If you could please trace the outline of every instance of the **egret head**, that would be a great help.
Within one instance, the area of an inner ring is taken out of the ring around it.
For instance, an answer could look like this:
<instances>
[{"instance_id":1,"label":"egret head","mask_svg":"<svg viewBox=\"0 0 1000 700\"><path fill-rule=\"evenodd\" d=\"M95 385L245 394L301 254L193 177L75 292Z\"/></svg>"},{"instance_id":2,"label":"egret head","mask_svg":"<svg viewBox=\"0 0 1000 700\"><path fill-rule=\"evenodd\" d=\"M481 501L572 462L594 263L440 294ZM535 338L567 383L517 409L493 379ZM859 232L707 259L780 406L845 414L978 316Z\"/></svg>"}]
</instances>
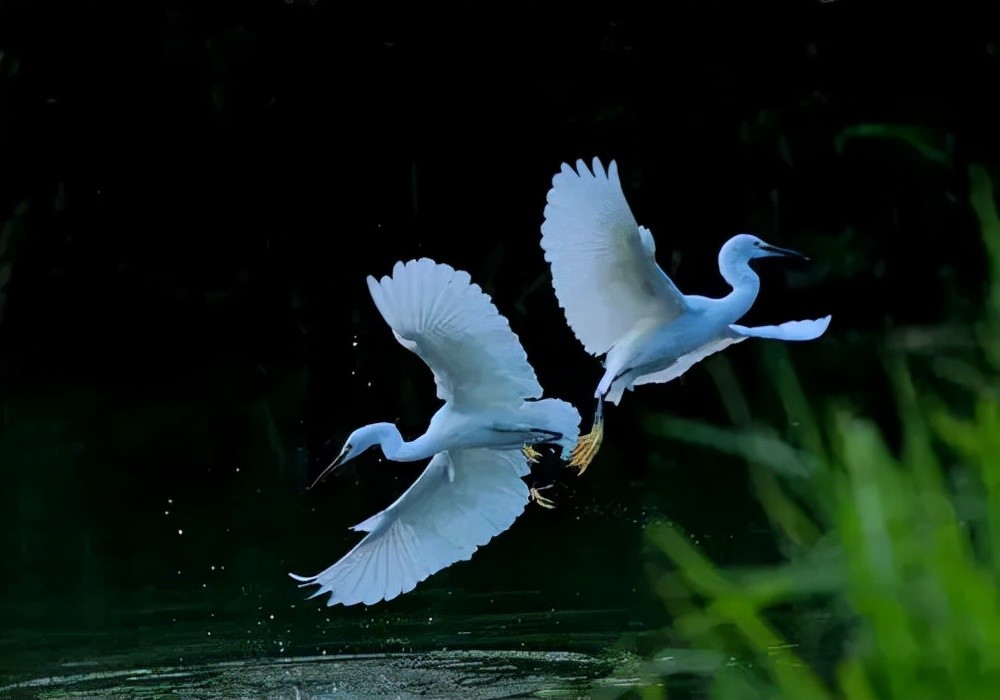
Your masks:
<instances>
[{"instance_id":1,"label":"egret head","mask_svg":"<svg viewBox=\"0 0 1000 700\"><path fill-rule=\"evenodd\" d=\"M720 252L720 262L724 259L735 262L747 262L752 259L776 256L784 256L796 258L803 260L809 260L806 256L795 251L774 246L751 234L741 233L733 237L725 243Z\"/></svg>"},{"instance_id":2,"label":"egret head","mask_svg":"<svg viewBox=\"0 0 1000 700\"><path fill-rule=\"evenodd\" d=\"M373 446L380 443L380 439L386 428L394 429L393 424L383 423L374 423L359 428L351 433L337 457L332 464L330 468L336 468L344 464Z\"/></svg>"},{"instance_id":3,"label":"egret head","mask_svg":"<svg viewBox=\"0 0 1000 700\"><path fill-rule=\"evenodd\" d=\"M327 473L338 468L376 444L380 443L381 436L387 432L385 427L390 426L394 429L393 424L376 423L361 427L351 433L338 455L321 473L314 481L310 488L320 481Z\"/></svg>"},{"instance_id":4,"label":"egret head","mask_svg":"<svg viewBox=\"0 0 1000 700\"><path fill-rule=\"evenodd\" d=\"M339 453L330 466L331 469L336 469L352 459L363 451L363 449L356 449L355 445L356 439L356 431L348 437Z\"/></svg>"}]
</instances>

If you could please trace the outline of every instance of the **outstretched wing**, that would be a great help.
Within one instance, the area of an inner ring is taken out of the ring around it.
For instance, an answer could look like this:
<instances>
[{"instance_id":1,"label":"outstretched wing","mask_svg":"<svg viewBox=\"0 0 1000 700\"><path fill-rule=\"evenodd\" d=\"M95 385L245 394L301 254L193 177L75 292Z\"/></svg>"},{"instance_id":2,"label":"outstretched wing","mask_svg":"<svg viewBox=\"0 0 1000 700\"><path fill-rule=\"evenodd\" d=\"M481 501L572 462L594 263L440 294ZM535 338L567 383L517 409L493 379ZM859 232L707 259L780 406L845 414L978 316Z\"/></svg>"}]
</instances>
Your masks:
<instances>
[{"instance_id":1,"label":"outstretched wing","mask_svg":"<svg viewBox=\"0 0 1000 700\"><path fill-rule=\"evenodd\" d=\"M401 344L421 357L433 371L437 387L437 397L459 405L518 404L525 398L539 398L543 392L524 350L505 317L501 315L488 297L466 272L424 258L394 265L392 276L376 281L374 277L368 276L368 286L375 304Z\"/></svg>"},{"instance_id":2,"label":"outstretched wing","mask_svg":"<svg viewBox=\"0 0 1000 700\"><path fill-rule=\"evenodd\" d=\"M604 171L599 159L594 158L592 173L581 159L576 172L567 164L554 176L544 212L541 245L550 264L555 293L571 327L588 352L594 355L604 354L642 319L670 320L687 310L684 297L655 261L655 245L650 231L638 225L624 197L615 161Z\"/></svg>"},{"instance_id":3,"label":"outstretched wing","mask_svg":"<svg viewBox=\"0 0 1000 700\"><path fill-rule=\"evenodd\" d=\"M382 600L390 600L411 590L427 577L456 562L470 559L476 550L510 527L528 503L528 489L519 476L528 472L525 456L518 450L467 449L442 452L435 456L421 475L399 499L385 510L352 528L369 532L346 556L313 578L289 574L303 586L319 585L310 598L329 593L327 605L364 603L370 605Z\"/></svg>"},{"instance_id":4,"label":"outstretched wing","mask_svg":"<svg viewBox=\"0 0 1000 700\"><path fill-rule=\"evenodd\" d=\"M822 335L826 330L831 320L831 315L814 320L789 321L778 325L751 327L747 327L734 324L730 325L731 330L744 337L753 337L791 341L805 341L814 339Z\"/></svg>"},{"instance_id":5,"label":"outstretched wing","mask_svg":"<svg viewBox=\"0 0 1000 700\"><path fill-rule=\"evenodd\" d=\"M680 357L671 365L667 368L654 373L637 378L634 382L635 385L670 382L683 374L695 364L716 353L720 352L729 346L747 339L743 336L727 336L708 343L694 351ZM621 389L614 398L614 403L618 403L622 393ZM612 400L610 394L608 399Z\"/></svg>"},{"instance_id":6,"label":"outstretched wing","mask_svg":"<svg viewBox=\"0 0 1000 700\"><path fill-rule=\"evenodd\" d=\"M639 378L633 383L636 385L668 382L680 376L698 362L732 345L743 341L751 337L774 339L789 341L803 341L815 339L824 333L830 323L831 315L817 320L789 321L778 325L749 327L734 324L730 324L731 334L706 344L698 349L681 357L666 369ZM609 395L608 400L617 403L621 396L620 390L615 397Z\"/></svg>"}]
</instances>

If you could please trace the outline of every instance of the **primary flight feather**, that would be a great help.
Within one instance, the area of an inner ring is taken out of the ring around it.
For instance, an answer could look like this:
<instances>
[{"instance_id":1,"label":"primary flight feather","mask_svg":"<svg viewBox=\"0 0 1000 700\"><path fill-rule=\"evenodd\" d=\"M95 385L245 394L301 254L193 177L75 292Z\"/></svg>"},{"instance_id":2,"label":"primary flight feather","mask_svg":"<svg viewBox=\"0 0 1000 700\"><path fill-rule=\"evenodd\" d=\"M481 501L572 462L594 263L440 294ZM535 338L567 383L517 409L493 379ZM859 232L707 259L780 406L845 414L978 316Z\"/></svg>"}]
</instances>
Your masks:
<instances>
[{"instance_id":1,"label":"primary flight feather","mask_svg":"<svg viewBox=\"0 0 1000 700\"><path fill-rule=\"evenodd\" d=\"M771 256L805 257L801 254L770 245L750 234L738 234L721 246L718 269L733 291L719 299L681 293L656 262L652 232L637 223L625 199L615 161L611 161L606 171L597 157L590 168L580 159L575 169L564 163L548 191L540 242L550 266L554 291L572 330L587 351L594 356L604 355L604 373L595 392L597 403L592 431L580 438L569 463L584 471L597 453L603 436L603 401L619 404L625 390L631 390L638 385L671 381L708 356L751 337L796 341L812 340L825 332L832 317L753 328L735 324L750 309L759 291L759 278L749 264L752 259Z\"/></svg>"},{"instance_id":2,"label":"primary flight feather","mask_svg":"<svg viewBox=\"0 0 1000 700\"><path fill-rule=\"evenodd\" d=\"M367 279L373 301L400 344L420 357L433 370L438 397L445 402L432 417L425 434L406 442L392 423L374 423L353 431L331 468L336 468L378 443L387 458L398 461L431 460L421 475L392 505L352 528L368 533L354 548L332 566L314 576L289 575L303 586L318 585L312 597L329 593L327 605L371 604L396 597L447 566L471 558L474 552L512 525L533 496L545 506L548 501L532 493L521 478L530 473L529 463L537 454L530 446L545 442L560 446L565 458L576 441L581 416L573 406L556 398L541 399L542 389L519 341L506 320L467 273L425 258L395 265L391 276Z\"/></svg>"}]
</instances>

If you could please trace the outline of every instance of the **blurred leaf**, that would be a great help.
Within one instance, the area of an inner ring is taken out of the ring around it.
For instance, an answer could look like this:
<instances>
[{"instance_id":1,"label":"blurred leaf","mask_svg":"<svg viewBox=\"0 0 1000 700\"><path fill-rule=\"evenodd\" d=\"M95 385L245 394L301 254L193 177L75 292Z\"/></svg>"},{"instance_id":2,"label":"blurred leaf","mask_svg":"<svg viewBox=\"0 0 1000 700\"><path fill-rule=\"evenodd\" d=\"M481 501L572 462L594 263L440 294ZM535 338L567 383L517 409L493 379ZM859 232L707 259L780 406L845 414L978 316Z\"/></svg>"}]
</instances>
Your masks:
<instances>
[{"instance_id":1,"label":"blurred leaf","mask_svg":"<svg viewBox=\"0 0 1000 700\"><path fill-rule=\"evenodd\" d=\"M736 456L769 468L784 475L805 478L816 468L816 460L810 455L773 436L764 434L761 428L734 429L718 427L699 421L664 415L651 415L643 419L644 428L658 436L707 447Z\"/></svg>"},{"instance_id":2,"label":"blurred leaf","mask_svg":"<svg viewBox=\"0 0 1000 700\"><path fill-rule=\"evenodd\" d=\"M646 420L651 432L746 458L758 499L776 529L796 543L786 550L788 562L751 569L722 571L673 526L649 526L648 538L677 568L659 578L656 588L674 617L673 630L699 649L743 650L746 668L724 667L715 674L712 697L823 698L908 700L912 698L995 698L1000 679L1000 397L992 383L962 382L957 386L973 393L972 416L957 412L917 385L902 355L889 354L884 365L895 395L901 434L900 447L891 446L875 421L828 405L829 422L819 423L790 364L777 352L767 363L787 413L804 419L797 436L812 447L812 456L753 427L726 429L665 416ZM786 640L770 620L773 610L818 600L841 620L842 655L831 670L832 689L794 651L799 640ZM808 462L805 472L796 472L787 465ZM953 452L950 462L937 452L944 446Z\"/></svg>"},{"instance_id":3,"label":"blurred leaf","mask_svg":"<svg viewBox=\"0 0 1000 700\"><path fill-rule=\"evenodd\" d=\"M970 203L980 224L982 238L988 262L990 281L986 315L978 329L978 336L987 357L994 369L1000 370L1000 222L992 182L985 168L977 163L969 167L970 189Z\"/></svg>"},{"instance_id":4,"label":"blurred leaf","mask_svg":"<svg viewBox=\"0 0 1000 700\"><path fill-rule=\"evenodd\" d=\"M835 146L838 153L842 153L848 141L857 138L870 138L887 139L901 141L908 144L914 148L926 159L946 165L950 165L951 155L947 146L943 143L944 139L933 130L924 126L868 123L863 123L843 129L835 138Z\"/></svg>"},{"instance_id":5,"label":"blurred leaf","mask_svg":"<svg viewBox=\"0 0 1000 700\"><path fill-rule=\"evenodd\" d=\"M658 652L646 667L650 671L663 675L686 674L713 674L726 665L726 657L722 654L713 650L678 648L666 648Z\"/></svg>"}]
</instances>

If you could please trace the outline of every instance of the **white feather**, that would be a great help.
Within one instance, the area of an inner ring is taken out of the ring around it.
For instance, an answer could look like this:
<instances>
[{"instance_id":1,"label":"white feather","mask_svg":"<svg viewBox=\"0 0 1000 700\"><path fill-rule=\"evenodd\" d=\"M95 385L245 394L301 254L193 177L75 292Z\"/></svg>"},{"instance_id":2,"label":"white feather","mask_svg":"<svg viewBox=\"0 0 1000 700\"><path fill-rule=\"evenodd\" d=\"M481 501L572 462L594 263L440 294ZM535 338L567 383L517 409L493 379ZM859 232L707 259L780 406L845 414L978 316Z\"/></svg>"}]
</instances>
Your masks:
<instances>
[{"instance_id":1,"label":"white feather","mask_svg":"<svg viewBox=\"0 0 1000 700\"><path fill-rule=\"evenodd\" d=\"M369 605L396 597L411 590L430 575L458 561L468 560L476 550L510 527L528 503L528 490L520 476L527 471L524 455L519 450L465 449L442 452L435 456L421 475L399 499L385 510L354 527L369 532L353 549L334 565L313 577L292 576L304 586L319 585L312 597L330 593L326 605L363 603Z\"/></svg>"},{"instance_id":2,"label":"white feather","mask_svg":"<svg viewBox=\"0 0 1000 700\"><path fill-rule=\"evenodd\" d=\"M787 341L805 341L814 339L822 335L828 327L832 317L829 315L819 319L811 320L789 321L778 325L751 327L747 327L734 324L730 325L731 329L742 336L782 340Z\"/></svg>"},{"instance_id":3,"label":"white feather","mask_svg":"<svg viewBox=\"0 0 1000 700\"><path fill-rule=\"evenodd\" d=\"M665 383L675 379L683 374L695 364L711 355L721 351L733 344L741 342L747 338L744 337L724 337L706 344L697 350L684 355L679 358L671 365L665 369L647 375L641 376L634 380L633 385L640 385L654 383ZM617 383L607 397L608 401L618 404L626 387Z\"/></svg>"},{"instance_id":4,"label":"white feather","mask_svg":"<svg viewBox=\"0 0 1000 700\"><path fill-rule=\"evenodd\" d=\"M539 398L543 392L524 350L505 317L500 314L490 299L466 272L424 258L406 263L396 262L392 276L376 281L374 277L368 276L369 291L378 309L400 343L423 359L433 372L437 387L437 396L458 406L483 406L497 403L515 405L525 398Z\"/></svg>"},{"instance_id":5,"label":"white feather","mask_svg":"<svg viewBox=\"0 0 1000 700\"><path fill-rule=\"evenodd\" d=\"M554 176L545 207L541 245L550 264L554 290L570 326L587 351L594 355L604 354L640 321L652 319L667 322L687 310L684 297L654 260L655 245L651 233L638 225L625 199L614 160L606 173L599 160L594 158L592 173L583 161L578 161L576 172L567 164Z\"/></svg>"},{"instance_id":6,"label":"white feather","mask_svg":"<svg viewBox=\"0 0 1000 700\"><path fill-rule=\"evenodd\" d=\"M518 412L524 416L523 420L526 425L533 426L543 426L550 430L560 433L564 437L553 441L562 445L564 458L568 459L570 454L578 439L581 419L579 412L573 405L560 399L552 398L548 398L535 401L526 401Z\"/></svg>"}]
</instances>

